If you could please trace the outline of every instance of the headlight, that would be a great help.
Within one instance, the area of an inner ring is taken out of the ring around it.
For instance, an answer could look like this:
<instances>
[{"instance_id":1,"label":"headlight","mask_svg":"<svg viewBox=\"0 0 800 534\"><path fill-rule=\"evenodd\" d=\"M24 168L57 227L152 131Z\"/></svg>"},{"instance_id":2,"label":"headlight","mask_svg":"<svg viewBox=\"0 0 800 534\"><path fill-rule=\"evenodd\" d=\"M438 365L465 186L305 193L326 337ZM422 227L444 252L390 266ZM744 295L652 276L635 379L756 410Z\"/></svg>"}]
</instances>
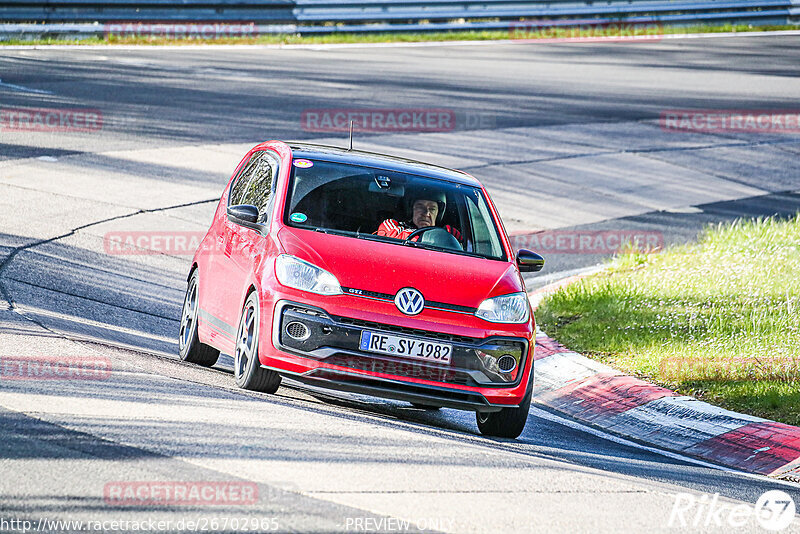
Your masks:
<instances>
[{"instance_id":1,"label":"headlight","mask_svg":"<svg viewBox=\"0 0 800 534\"><path fill-rule=\"evenodd\" d=\"M487 299L481 303L475 315L487 321L497 323L525 323L529 318L529 304L527 294L522 292Z\"/></svg>"},{"instance_id":2,"label":"headlight","mask_svg":"<svg viewBox=\"0 0 800 534\"><path fill-rule=\"evenodd\" d=\"M341 286L334 275L312 264L287 254L277 256L275 267L276 275L279 282L286 286L323 295L334 295L342 293Z\"/></svg>"}]
</instances>

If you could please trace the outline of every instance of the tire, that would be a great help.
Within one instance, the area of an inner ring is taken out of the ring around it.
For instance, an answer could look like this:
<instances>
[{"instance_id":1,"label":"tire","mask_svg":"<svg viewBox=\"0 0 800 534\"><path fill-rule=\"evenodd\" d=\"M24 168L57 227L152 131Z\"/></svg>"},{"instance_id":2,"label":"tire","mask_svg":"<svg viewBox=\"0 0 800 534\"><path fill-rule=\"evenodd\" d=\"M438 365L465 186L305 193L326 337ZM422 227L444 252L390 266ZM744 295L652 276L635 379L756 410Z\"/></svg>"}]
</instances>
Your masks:
<instances>
[{"instance_id":1,"label":"tire","mask_svg":"<svg viewBox=\"0 0 800 534\"><path fill-rule=\"evenodd\" d=\"M248 296L243 307L238 326L234 354L234 377L237 386L247 390L269 393L275 393L279 388L281 381L280 375L274 371L262 368L259 363L258 352L259 328L260 309L256 292L251 292Z\"/></svg>"},{"instance_id":2,"label":"tire","mask_svg":"<svg viewBox=\"0 0 800 534\"><path fill-rule=\"evenodd\" d=\"M198 334L197 321L199 309L199 292L198 271L195 269L190 277L188 284L181 315L179 334L179 355L181 360L207 367L213 366L217 362L220 351L200 342Z\"/></svg>"},{"instance_id":3,"label":"tire","mask_svg":"<svg viewBox=\"0 0 800 534\"><path fill-rule=\"evenodd\" d=\"M531 371L528 389L525 396L519 406L515 408L504 408L497 412L484 413L476 412L476 416L477 424L481 434L488 436L507 438L513 439L518 437L524 429L527 421L532 395L533 376Z\"/></svg>"}]
</instances>

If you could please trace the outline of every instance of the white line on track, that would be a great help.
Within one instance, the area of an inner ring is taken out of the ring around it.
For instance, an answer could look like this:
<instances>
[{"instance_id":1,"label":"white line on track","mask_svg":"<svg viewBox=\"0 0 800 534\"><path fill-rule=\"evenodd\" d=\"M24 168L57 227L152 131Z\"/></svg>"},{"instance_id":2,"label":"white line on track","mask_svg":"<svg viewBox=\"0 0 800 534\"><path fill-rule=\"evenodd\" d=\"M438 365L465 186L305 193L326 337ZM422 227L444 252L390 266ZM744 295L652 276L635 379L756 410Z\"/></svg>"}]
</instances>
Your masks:
<instances>
[{"instance_id":1,"label":"white line on track","mask_svg":"<svg viewBox=\"0 0 800 534\"><path fill-rule=\"evenodd\" d=\"M176 343L178 339L170 337L162 336L149 332L101 322L86 318L79 318L73 315L63 313L38 307L26 305L18 305L19 314L28 319L30 315L37 316L44 316L62 320L96 328L103 330L111 330L118 333L122 333L168 343ZM92 340L93 338L85 336L75 336L82 340ZM104 343L104 340L94 339L97 343ZM64 335L65 338L70 339L69 335ZM133 312L136 313L146 314L146 312Z\"/></svg>"},{"instance_id":2,"label":"white line on track","mask_svg":"<svg viewBox=\"0 0 800 534\"><path fill-rule=\"evenodd\" d=\"M30 88L14 84L4 83L0 78L0 88L7 88L18 91L52 95L53 93L49 91L37 89Z\"/></svg>"},{"instance_id":3,"label":"white line on track","mask_svg":"<svg viewBox=\"0 0 800 534\"><path fill-rule=\"evenodd\" d=\"M505 39L502 40L406 42L372 43L295 44L234 44L162 45L109 45L105 44L89 45L0 45L0 50L44 50L48 49L137 50L163 49L180 50L218 50L227 51L239 49L243 50L264 49L282 49L291 50L295 49L324 50L362 48L400 48L456 46L488 46L502 44L526 45L531 44L554 44L552 41L531 39ZM664 40L740 37L789 36L800 36L800 30L738 32L652 35L642 39L622 39L616 38L607 42L619 43L626 42L657 42ZM604 41L600 39L582 39L578 38L571 41L565 39L555 44L596 44Z\"/></svg>"}]
</instances>

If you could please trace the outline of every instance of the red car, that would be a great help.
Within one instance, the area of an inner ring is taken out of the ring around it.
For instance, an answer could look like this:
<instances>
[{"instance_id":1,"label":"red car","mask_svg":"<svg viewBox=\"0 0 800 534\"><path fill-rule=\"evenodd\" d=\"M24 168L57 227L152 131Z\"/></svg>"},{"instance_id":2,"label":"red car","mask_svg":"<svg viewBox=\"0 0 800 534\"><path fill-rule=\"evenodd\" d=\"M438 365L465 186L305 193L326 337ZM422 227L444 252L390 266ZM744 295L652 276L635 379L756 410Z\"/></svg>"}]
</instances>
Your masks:
<instances>
[{"instance_id":1,"label":"red car","mask_svg":"<svg viewBox=\"0 0 800 534\"><path fill-rule=\"evenodd\" d=\"M179 344L181 360L207 366L215 364L220 351L234 355L235 384L249 390L276 392L282 376L318 386L407 401L424 410L445 407L476 411L479 431L490 436L517 437L525 426L532 394L535 327L521 272L541 270L544 260L533 252L521 250L515 255L495 208L482 184L466 173L390 156L325 146L270 141L256 146L242 160L221 197L213 221L192 262L180 325Z\"/></svg>"}]
</instances>

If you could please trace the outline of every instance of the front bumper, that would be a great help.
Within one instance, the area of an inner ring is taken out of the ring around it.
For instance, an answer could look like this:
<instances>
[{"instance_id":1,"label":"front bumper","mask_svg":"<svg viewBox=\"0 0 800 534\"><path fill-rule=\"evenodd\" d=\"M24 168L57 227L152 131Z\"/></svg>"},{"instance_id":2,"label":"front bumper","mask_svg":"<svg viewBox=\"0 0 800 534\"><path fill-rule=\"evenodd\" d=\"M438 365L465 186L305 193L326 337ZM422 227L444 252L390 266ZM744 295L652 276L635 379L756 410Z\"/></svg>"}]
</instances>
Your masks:
<instances>
[{"instance_id":1,"label":"front bumper","mask_svg":"<svg viewBox=\"0 0 800 534\"><path fill-rule=\"evenodd\" d=\"M493 336L481 339L397 326L333 315L318 307L282 300L275 305L272 328L272 343L279 351L303 358L307 363L303 368L290 371L282 366L269 367L307 383L323 387L427 404L487 412L517 405L524 394L529 374L530 344L528 339L521 337ZM452 345L451 362L447 364L363 351L359 347L361 332L366 331ZM307 330L303 336L290 336L286 327L300 322ZM509 355L514 359L515 366L498 366L498 360L504 356L503 364L510 362Z\"/></svg>"}]
</instances>

